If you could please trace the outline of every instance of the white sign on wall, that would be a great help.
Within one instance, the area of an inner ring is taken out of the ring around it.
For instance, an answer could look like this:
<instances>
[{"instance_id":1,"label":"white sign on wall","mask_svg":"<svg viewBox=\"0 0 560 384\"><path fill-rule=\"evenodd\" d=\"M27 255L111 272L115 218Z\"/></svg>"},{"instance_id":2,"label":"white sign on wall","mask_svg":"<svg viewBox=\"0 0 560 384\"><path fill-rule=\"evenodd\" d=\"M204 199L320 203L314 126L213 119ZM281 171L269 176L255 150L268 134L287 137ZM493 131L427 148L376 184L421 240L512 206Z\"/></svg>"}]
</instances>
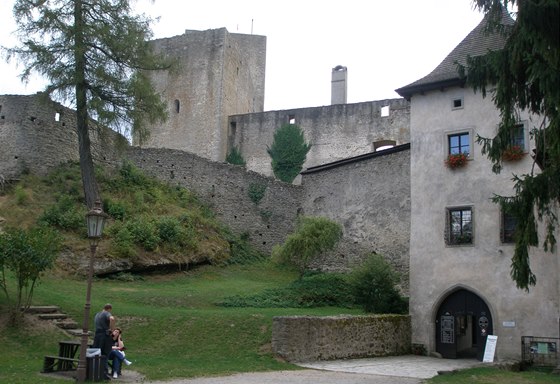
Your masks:
<instances>
[{"instance_id":1,"label":"white sign on wall","mask_svg":"<svg viewBox=\"0 0 560 384\"><path fill-rule=\"evenodd\" d=\"M483 358L483 362L488 362L490 363L494 361L495 352L497 341L498 336L492 335L487 336L486 344Z\"/></svg>"}]
</instances>

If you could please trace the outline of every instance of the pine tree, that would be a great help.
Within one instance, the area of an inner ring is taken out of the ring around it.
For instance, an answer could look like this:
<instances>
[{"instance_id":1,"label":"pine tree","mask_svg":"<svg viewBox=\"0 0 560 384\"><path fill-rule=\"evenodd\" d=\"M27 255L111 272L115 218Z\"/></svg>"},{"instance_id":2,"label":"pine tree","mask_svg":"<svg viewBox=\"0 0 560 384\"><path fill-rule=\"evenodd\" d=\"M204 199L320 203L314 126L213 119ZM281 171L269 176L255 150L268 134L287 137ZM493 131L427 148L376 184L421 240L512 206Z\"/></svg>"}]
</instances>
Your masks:
<instances>
[{"instance_id":1,"label":"pine tree","mask_svg":"<svg viewBox=\"0 0 560 384\"><path fill-rule=\"evenodd\" d=\"M511 274L518 288L527 290L536 284L536 277L530 268L529 257L529 247L539 247L538 227L544 224L546 233L542 246L545 251L554 249L556 241L554 234L558 223L557 212L560 201L560 2L556 0L475 0L476 6L491 17L490 31L506 34L507 40L503 49L468 59L466 67L459 67L460 72L465 75L468 84L485 97L490 94L501 115L501 119L496 136L492 138L478 137L477 141L482 145L482 152L493 162L493 172L500 173L503 153L511 146L514 127L518 123L517 112L523 110L530 112L541 123L532 127L531 134L536 146L533 152L534 165L530 173L514 176L515 187L513 196L495 196L494 201L517 219L516 244L511 266ZM501 15L509 6L517 9L515 23L509 26L500 25Z\"/></svg>"},{"instance_id":2,"label":"pine tree","mask_svg":"<svg viewBox=\"0 0 560 384\"><path fill-rule=\"evenodd\" d=\"M96 119L101 125L109 126L122 133L145 136L144 121L154 122L166 118L166 111L163 103L152 87L144 71L169 67L166 63L154 54L148 41L151 36L150 19L133 14L128 0L16 0L13 10L14 17L18 25L17 31L21 45L6 50L8 61L14 56L25 65L21 77L25 82L33 72L40 74L49 82L44 94L75 107L82 179L87 206L91 209L99 196L97 183L95 179L89 134L91 129L90 118Z\"/></svg>"}]
</instances>

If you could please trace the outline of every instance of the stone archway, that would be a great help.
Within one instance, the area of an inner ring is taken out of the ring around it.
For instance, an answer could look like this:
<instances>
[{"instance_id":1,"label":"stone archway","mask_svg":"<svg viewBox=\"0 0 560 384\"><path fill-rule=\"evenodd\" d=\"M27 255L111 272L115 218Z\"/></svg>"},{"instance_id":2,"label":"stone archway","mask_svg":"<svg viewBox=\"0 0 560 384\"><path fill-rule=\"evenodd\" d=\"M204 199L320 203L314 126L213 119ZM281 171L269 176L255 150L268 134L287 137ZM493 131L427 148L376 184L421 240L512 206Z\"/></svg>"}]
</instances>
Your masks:
<instances>
[{"instance_id":1,"label":"stone archway","mask_svg":"<svg viewBox=\"0 0 560 384\"><path fill-rule=\"evenodd\" d=\"M466 289L459 289L449 294L442 302L437 311L436 322L436 351L446 358L475 357L482 362L487 336L493 334L493 323L491 313L488 306L483 299L474 293Z\"/></svg>"}]
</instances>

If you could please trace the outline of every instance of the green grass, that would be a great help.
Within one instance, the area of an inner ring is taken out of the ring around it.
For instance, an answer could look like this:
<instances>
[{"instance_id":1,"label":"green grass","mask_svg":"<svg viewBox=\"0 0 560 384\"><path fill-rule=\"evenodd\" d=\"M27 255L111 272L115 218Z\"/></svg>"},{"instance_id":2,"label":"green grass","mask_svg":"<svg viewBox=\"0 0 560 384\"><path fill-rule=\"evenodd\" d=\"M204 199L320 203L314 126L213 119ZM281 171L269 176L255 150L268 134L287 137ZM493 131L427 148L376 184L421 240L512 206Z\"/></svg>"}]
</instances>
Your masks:
<instances>
[{"instance_id":1,"label":"green grass","mask_svg":"<svg viewBox=\"0 0 560 384\"><path fill-rule=\"evenodd\" d=\"M560 376L537 370L532 370L521 372L514 372L492 367L485 367L481 368L473 368L460 371L435 377L426 381L426 384L537 384L560 383Z\"/></svg>"},{"instance_id":2,"label":"green grass","mask_svg":"<svg viewBox=\"0 0 560 384\"><path fill-rule=\"evenodd\" d=\"M289 308L226 308L216 304L231 295L250 295L270 289L287 286L297 278L294 272L279 268L267 262L249 265L207 266L182 273L148 276L132 281L98 279L94 281L92 291L92 316L107 302L112 303L117 322L123 329L128 358L134 362L134 369L151 380L172 378L230 374L235 372L298 369L292 365L275 359L270 348L272 317L283 315L314 315L363 314L360 310L334 307L301 309ZM11 330L2 324L0 331L0 353L2 360L0 371L0 382L18 383L59 382L39 375L44 355L56 353L59 340L67 338L60 331L35 323ZM33 301L35 305L58 305L81 324L85 299L86 282L61 277L53 274L44 278L36 289ZM4 304L4 297L0 297L0 305Z\"/></svg>"}]
</instances>

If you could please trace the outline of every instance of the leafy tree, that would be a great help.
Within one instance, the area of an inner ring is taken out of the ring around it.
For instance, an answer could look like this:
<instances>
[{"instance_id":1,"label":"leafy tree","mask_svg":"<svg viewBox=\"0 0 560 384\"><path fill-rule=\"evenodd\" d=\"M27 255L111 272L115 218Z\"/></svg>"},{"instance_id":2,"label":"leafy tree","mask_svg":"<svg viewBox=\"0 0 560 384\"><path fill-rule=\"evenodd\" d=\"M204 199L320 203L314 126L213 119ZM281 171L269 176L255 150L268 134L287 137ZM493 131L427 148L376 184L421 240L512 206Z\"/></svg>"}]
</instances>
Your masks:
<instances>
[{"instance_id":1,"label":"leafy tree","mask_svg":"<svg viewBox=\"0 0 560 384\"><path fill-rule=\"evenodd\" d=\"M357 304L361 305L366 312L377 313L396 313L401 314L407 312L407 306L405 301L401 296L396 286L399 280L399 276L382 256L377 254L372 254L364 263L352 271L349 277L349 282L351 290Z\"/></svg>"},{"instance_id":2,"label":"leafy tree","mask_svg":"<svg viewBox=\"0 0 560 384\"><path fill-rule=\"evenodd\" d=\"M94 172L89 133L92 128L90 118L96 119L100 124L110 126L121 132L145 137L146 131L142 122L147 120L153 123L166 117L165 106L151 85L145 70L160 69L169 66L154 54L148 41L151 36L150 24L151 20L143 16L132 15L129 0L16 0L13 11L21 46L5 49L8 61L15 56L25 65L21 77L24 82L34 71L46 78L50 83L45 90L45 95L54 96L64 102L70 102L76 109L80 164L87 207L92 208L99 197L98 187Z\"/></svg>"},{"instance_id":3,"label":"leafy tree","mask_svg":"<svg viewBox=\"0 0 560 384\"><path fill-rule=\"evenodd\" d=\"M514 196L496 196L493 200L517 218L516 244L511 266L511 275L518 288L527 290L536 284L536 277L530 268L529 247L539 247L538 226L545 225L546 235L542 244L545 251L552 250L556 242L554 233L558 223L556 212L560 198L560 32L560 2L556 0L475 0L474 3L490 17L490 32L504 33L507 38L504 48L481 56L468 58L466 67L459 67L460 74L466 75L467 84L480 91L485 98L489 92L502 117L495 137L478 137L477 141L482 145L482 152L493 162L493 172L500 173L503 153L511 147L513 130L518 121L518 111L523 110L530 112L540 123L532 127L531 136L537 144L533 154L534 166L528 174L514 175L515 191ZM515 24L502 26L499 22L508 6L515 6L517 10Z\"/></svg>"},{"instance_id":4,"label":"leafy tree","mask_svg":"<svg viewBox=\"0 0 560 384\"><path fill-rule=\"evenodd\" d=\"M273 248L272 254L274 258L283 263L294 266L299 270L301 277L308 270L309 266L321 253L333 249L342 236L342 230L340 225L326 218L320 217L303 217L299 219L295 232L289 235L283 245L278 245Z\"/></svg>"},{"instance_id":5,"label":"leafy tree","mask_svg":"<svg viewBox=\"0 0 560 384\"><path fill-rule=\"evenodd\" d=\"M6 296L9 307L11 321L15 326L21 314L20 308L28 308L32 299L34 288L42 273L53 265L61 245L61 238L56 231L43 226L27 230L16 228L9 228L0 234L0 287ZM16 291L15 298L11 297L7 275L9 271L14 275L16 283Z\"/></svg>"},{"instance_id":6,"label":"leafy tree","mask_svg":"<svg viewBox=\"0 0 560 384\"><path fill-rule=\"evenodd\" d=\"M299 126L292 124L285 124L278 129L274 134L273 143L271 147L267 147L267 151L271 158L272 168L275 176L282 181L290 183L295 179L300 172L305 161L307 154L311 147L311 144L307 144L302 131Z\"/></svg>"}]
</instances>

